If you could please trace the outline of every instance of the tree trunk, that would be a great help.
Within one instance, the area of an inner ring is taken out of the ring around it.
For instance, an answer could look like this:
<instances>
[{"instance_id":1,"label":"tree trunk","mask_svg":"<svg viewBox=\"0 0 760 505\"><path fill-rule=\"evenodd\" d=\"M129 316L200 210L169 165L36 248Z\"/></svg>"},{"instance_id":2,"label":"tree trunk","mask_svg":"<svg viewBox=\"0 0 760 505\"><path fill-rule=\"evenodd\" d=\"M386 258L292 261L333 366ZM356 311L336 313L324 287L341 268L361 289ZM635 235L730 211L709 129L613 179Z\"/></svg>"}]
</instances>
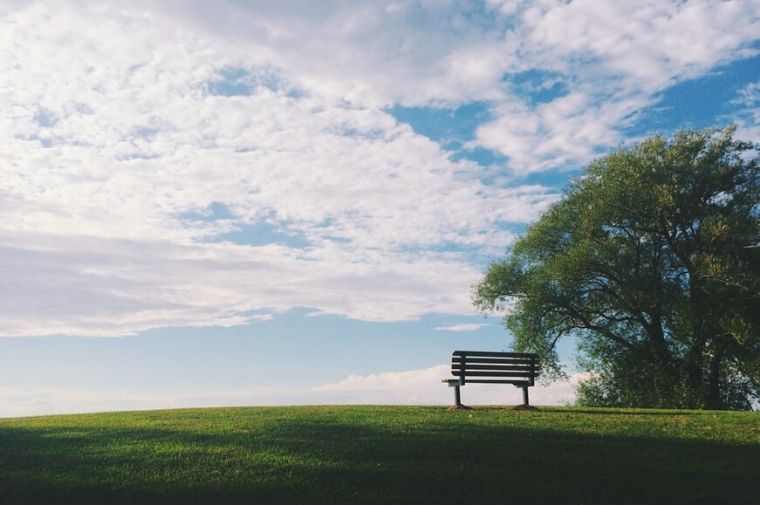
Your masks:
<instances>
[{"instance_id":1,"label":"tree trunk","mask_svg":"<svg viewBox=\"0 0 760 505\"><path fill-rule=\"evenodd\" d=\"M655 318L653 324L646 328L650 343L653 356L653 361L656 365L660 379L656 388L657 392L667 404L671 404L676 400L675 387L677 380L677 371L674 365L673 358L665 340L661 325L659 319Z\"/></svg>"},{"instance_id":2,"label":"tree trunk","mask_svg":"<svg viewBox=\"0 0 760 505\"><path fill-rule=\"evenodd\" d=\"M707 386L708 388L706 395L706 408L715 410L724 409L725 406L721 398L721 367L723 356L723 349L716 343L713 356L711 357L709 366L710 366Z\"/></svg>"},{"instance_id":3,"label":"tree trunk","mask_svg":"<svg viewBox=\"0 0 760 505\"><path fill-rule=\"evenodd\" d=\"M686 378L685 376L688 397L684 399L684 407L693 408L705 408L704 390L703 385L704 345L698 338L688 353L686 360Z\"/></svg>"}]
</instances>

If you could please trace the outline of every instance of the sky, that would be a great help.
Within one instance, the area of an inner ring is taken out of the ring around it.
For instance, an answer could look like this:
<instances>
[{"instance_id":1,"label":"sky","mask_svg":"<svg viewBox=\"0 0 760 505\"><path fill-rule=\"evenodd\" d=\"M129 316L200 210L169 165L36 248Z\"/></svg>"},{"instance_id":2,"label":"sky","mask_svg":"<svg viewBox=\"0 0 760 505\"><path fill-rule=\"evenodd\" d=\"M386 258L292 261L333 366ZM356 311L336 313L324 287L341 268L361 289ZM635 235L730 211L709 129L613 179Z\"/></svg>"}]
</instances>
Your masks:
<instances>
[{"instance_id":1,"label":"sky","mask_svg":"<svg viewBox=\"0 0 760 505\"><path fill-rule=\"evenodd\" d=\"M486 317L471 306L471 286L562 193L592 159L653 134L669 135L677 129L737 126L737 138L760 142L760 0L714 1L483 0L313 1L200 0L0 1L0 417L76 412L228 405L371 403L448 404L454 395L443 383L454 349L507 350L512 342L497 313ZM531 389L534 404L560 404L572 401L579 379L572 340L559 348L571 380ZM462 389L464 403L519 404L519 389L486 385Z\"/></svg>"}]
</instances>

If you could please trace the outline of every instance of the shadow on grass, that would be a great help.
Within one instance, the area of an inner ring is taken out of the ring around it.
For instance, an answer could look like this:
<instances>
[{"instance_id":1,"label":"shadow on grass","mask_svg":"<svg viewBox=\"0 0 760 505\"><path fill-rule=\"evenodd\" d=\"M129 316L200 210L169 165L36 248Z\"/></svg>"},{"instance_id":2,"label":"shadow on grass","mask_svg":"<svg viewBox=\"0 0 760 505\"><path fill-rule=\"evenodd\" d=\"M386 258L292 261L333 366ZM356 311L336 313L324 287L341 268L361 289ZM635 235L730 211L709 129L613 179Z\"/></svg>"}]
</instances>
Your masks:
<instances>
[{"instance_id":1,"label":"shadow on grass","mask_svg":"<svg viewBox=\"0 0 760 505\"><path fill-rule=\"evenodd\" d=\"M326 418L279 419L262 424L209 425L187 429L138 427L70 426L27 428L0 426L0 504L43 503L131 503L168 505L174 503L460 503L467 502L500 503L522 500L546 504L749 503L757 500L757 470L760 466L760 448L756 445L731 445L704 441L567 433L529 427L483 426L462 421L468 413L451 413L452 418L423 425L404 425L403 420L383 425Z\"/></svg>"},{"instance_id":2,"label":"shadow on grass","mask_svg":"<svg viewBox=\"0 0 760 505\"><path fill-rule=\"evenodd\" d=\"M695 415L694 411L684 411L648 410L635 410L622 408L618 409L610 408L574 408L570 411L565 410L545 409L544 407L543 412L567 414L569 412L577 414L605 415L624 416L674 416ZM706 415L711 412L706 411L698 411L696 415Z\"/></svg>"}]
</instances>

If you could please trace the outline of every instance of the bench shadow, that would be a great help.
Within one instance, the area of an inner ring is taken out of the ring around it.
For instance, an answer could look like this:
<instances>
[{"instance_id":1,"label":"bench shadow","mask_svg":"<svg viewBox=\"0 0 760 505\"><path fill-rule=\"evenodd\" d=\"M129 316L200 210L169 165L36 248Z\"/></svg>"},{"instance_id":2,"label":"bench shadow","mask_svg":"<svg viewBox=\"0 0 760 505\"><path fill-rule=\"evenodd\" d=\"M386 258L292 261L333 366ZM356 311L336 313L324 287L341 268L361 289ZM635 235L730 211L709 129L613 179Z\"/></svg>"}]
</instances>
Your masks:
<instances>
[{"instance_id":1,"label":"bench shadow","mask_svg":"<svg viewBox=\"0 0 760 505\"><path fill-rule=\"evenodd\" d=\"M334 419L281 420L262 429L226 428L222 425L210 432L168 428L156 429L125 427L59 427L39 429L0 426L0 505L29 503L90 504L256 503L410 503L440 503L529 501L539 504L751 503L757 499L756 471L760 464L760 446L688 440L618 436L596 436L509 426L484 426L462 422L410 427L401 422L383 427L341 422Z\"/></svg>"}]
</instances>

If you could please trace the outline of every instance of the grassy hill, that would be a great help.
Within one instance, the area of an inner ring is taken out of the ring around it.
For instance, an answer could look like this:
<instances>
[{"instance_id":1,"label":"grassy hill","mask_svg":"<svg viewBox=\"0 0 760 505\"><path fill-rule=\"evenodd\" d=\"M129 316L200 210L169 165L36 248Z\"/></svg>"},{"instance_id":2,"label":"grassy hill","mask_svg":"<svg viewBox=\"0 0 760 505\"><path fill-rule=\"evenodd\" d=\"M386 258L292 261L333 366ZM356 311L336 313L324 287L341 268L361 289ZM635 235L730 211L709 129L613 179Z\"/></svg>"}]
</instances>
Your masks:
<instances>
[{"instance_id":1,"label":"grassy hill","mask_svg":"<svg viewBox=\"0 0 760 505\"><path fill-rule=\"evenodd\" d=\"M0 504L43 503L111 504L234 503L394 503L508 503L591 504L760 503L760 413L689 411L544 408L537 412L487 408L455 412L436 407L340 406L336 407L230 408L95 414L0 420Z\"/></svg>"}]
</instances>

